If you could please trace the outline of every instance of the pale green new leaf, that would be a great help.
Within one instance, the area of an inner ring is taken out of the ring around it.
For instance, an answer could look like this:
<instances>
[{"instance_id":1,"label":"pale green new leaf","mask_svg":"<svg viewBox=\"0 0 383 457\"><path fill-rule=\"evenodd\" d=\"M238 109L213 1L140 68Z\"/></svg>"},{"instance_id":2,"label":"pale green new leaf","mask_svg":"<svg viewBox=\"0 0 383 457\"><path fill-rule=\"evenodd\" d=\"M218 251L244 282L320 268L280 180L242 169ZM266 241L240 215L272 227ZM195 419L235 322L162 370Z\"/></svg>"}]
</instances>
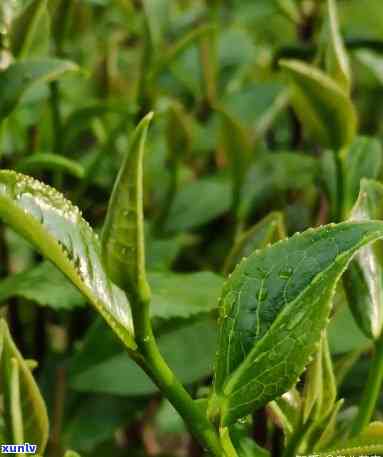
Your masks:
<instances>
[{"instance_id":1,"label":"pale green new leaf","mask_svg":"<svg viewBox=\"0 0 383 457\"><path fill-rule=\"evenodd\" d=\"M26 442L37 444L39 453L43 453L47 443L49 426L47 413L45 405L36 383L29 368L16 347L12 339L5 321L1 319L0 324L0 358L1 376L2 382L0 390L4 401L4 416L6 428L6 438L8 443L18 444Z\"/></svg>"},{"instance_id":2,"label":"pale green new leaf","mask_svg":"<svg viewBox=\"0 0 383 457\"><path fill-rule=\"evenodd\" d=\"M232 423L289 390L297 381L318 345L322 331L326 327L331 307L331 302L337 282L358 249L383 236L383 222L348 222L308 230L253 254L239 264L224 286L220 301L219 341L215 372L215 394L211 402L210 414L220 414L223 425Z\"/></svg>"},{"instance_id":3,"label":"pale green new leaf","mask_svg":"<svg viewBox=\"0 0 383 457\"><path fill-rule=\"evenodd\" d=\"M296 60L284 60L279 63L286 71L290 77L292 84L292 102L298 117L314 140L318 142L323 146L338 150L352 142L356 134L357 124L357 117L354 106L347 93L332 79L320 70L313 66Z\"/></svg>"},{"instance_id":4,"label":"pale green new leaf","mask_svg":"<svg viewBox=\"0 0 383 457\"><path fill-rule=\"evenodd\" d=\"M362 331L368 338L375 339L379 338L382 330L383 322L383 310L382 305L383 301L383 273L381 263L381 249L378 251L379 246L365 246L355 256L344 276L344 286L350 308L357 324ZM361 187L359 197L354 207L351 212L350 220L357 221L367 221L373 219L383 219L383 186L376 181L363 179L361 182Z\"/></svg>"},{"instance_id":5,"label":"pale green new leaf","mask_svg":"<svg viewBox=\"0 0 383 457\"><path fill-rule=\"evenodd\" d=\"M41 34L41 30L39 29L40 23L44 20L43 16L47 13L47 0L33 0L21 13L12 24L11 33L11 48L14 56L20 59L26 57L37 34Z\"/></svg>"},{"instance_id":6,"label":"pale green new leaf","mask_svg":"<svg viewBox=\"0 0 383 457\"><path fill-rule=\"evenodd\" d=\"M285 393L279 398L269 403L267 407L270 412L273 422L282 428L285 438L285 442L289 439L300 423L301 419L302 398L298 390L294 387Z\"/></svg>"},{"instance_id":7,"label":"pale green new leaf","mask_svg":"<svg viewBox=\"0 0 383 457\"><path fill-rule=\"evenodd\" d=\"M134 296L139 295L146 300L150 293L150 289L146 279L145 260L144 236L143 201L143 158L147 132L153 113L149 113L140 123L134 132L126 155L117 177L109 203L108 210L103 229L102 242L102 251L104 263L112 281L128 293Z\"/></svg>"},{"instance_id":8,"label":"pale green new leaf","mask_svg":"<svg viewBox=\"0 0 383 457\"><path fill-rule=\"evenodd\" d=\"M51 81L57 79L65 73L72 71L78 70L78 66L72 62L58 59L35 59L33 60L25 60L11 64L6 70L0 71L0 121L7 117L17 106L21 99L25 91L37 82Z\"/></svg>"},{"instance_id":9,"label":"pale green new leaf","mask_svg":"<svg viewBox=\"0 0 383 457\"><path fill-rule=\"evenodd\" d=\"M351 73L349 61L339 29L339 25L336 6L336 0L328 0L329 31L329 41L326 54L326 69L328 74L343 88L345 92L349 93L351 86Z\"/></svg>"},{"instance_id":10,"label":"pale green new leaf","mask_svg":"<svg viewBox=\"0 0 383 457\"><path fill-rule=\"evenodd\" d=\"M101 247L98 239L87 222L83 219L79 210L54 189L30 177L12 171L4 170L0 172L0 218L35 246L46 258L50 260L62 271L96 308L129 348L135 347L132 332L132 324L129 304L124 293L109 281L102 265L101 258Z\"/></svg>"}]
</instances>

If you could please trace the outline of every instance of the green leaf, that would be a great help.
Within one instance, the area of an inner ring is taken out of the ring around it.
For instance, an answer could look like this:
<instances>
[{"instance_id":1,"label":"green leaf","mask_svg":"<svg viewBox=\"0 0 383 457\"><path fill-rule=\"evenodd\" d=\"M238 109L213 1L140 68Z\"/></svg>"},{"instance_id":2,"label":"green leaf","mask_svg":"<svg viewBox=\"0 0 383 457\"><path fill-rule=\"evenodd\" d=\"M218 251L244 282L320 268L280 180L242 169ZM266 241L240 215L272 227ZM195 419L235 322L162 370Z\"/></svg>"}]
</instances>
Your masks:
<instances>
[{"instance_id":1,"label":"green leaf","mask_svg":"<svg viewBox=\"0 0 383 457\"><path fill-rule=\"evenodd\" d=\"M290 190L307 190L308 187L313 184L318 173L318 164L315 158L301 154L284 152L273 154L268 154L258 160L250 169L246 177L241 204L240 217L243 218L248 217L250 213L255 211L265 204L270 202L278 196Z\"/></svg>"},{"instance_id":2,"label":"green leaf","mask_svg":"<svg viewBox=\"0 0 383 457\"><path fill-rule=\"evenodd\" d=\"M330 455L341 455L346 457L361 456L374 456L383 453L383 422L373 422L359 435L357 437L336 444L336 449L329 449L319 454L319 457L327 457Z\"/></svg>"},{"instance_id":3,"label":"green leaf","mask_svg":"<svg viewBox=\"0 0 383 457\"><path fill-rule=\"evenodd\" d=\"M145 262L144 239L143 198L143 158L147 132L153 113L149 113L140 123L134 132L126 155L117 177L109 203L107 215L104 224L102 238L102 252L104 263L112 281L133 297L139 296L146 301L150 295L150 290L146 277Z\"/></svg>"},{"instance_id":4,"label":"green leaf","mask_svg":"<svg viewBox=\"0 0 383 457\"><path fill-rule=\"evenodd\" d=\"M344 276L344 286L349 305L358 326L367 337L376 340L381 334L383 323L383 310L382 306L383 294L383 273L381 263L381 249L378 251L379 246L366 246L359 251L354 258ZM359 197L354 207L351 212L350 220L357 221L379 220L383 218L383 185L375 181L362 179Z\"/></svg>"},{"instance_id":5,"label":"green leaf","mask_svg":"<svg viewBox=\"0 0 383 457\"><path fill-rule=\"evenodd\" d=\"M230 209L231 199L230 182L222 177L213 176L197 180L187 184L176 194L174 201L169 213L168 219L165 224L165 230L169 232L174 232L188 230L198 227L222 215Z\"/></svg>"},{"instance_id":6,"label":"green leaf","mask_svg":"<svg viewBox=\"0 0 383 457\"><path fill-rule=\"evenodd\" d=\"M21 59L26 57L37 34L41 32L40 25L44 21L44 17L47 13L47 0L33 0L21 13L12 24L11 33L11 47L13 55L18 58Z\"/></svg>"},{"instance_id":7,"label":"green leaf","mask_svg":"<svg viewBox=\"0 0 383 457\"><path fill-rule=\"evenodd\" d=\"M343 212L344 218L348 218L350 212L358 197L362 178L375 179L379 177L382 166L382 148L379 141L370 137L358 137L349 147L344 149L341 153L342 166L343 170ZM377 215L374 219L380 219L383 214Z\"/></svg>"},{"instance_id":8,"label":"green leaf","mask_svg":"<svg viewBox=\"0 0 383 457\"><path fill-rule=\"evenodd\" d=\"M253 254L239 264L224 286L220 301L219 343L215 371L215 395L211 402L211 415L220 414L223 425L232 423L279 396L294 385L317 347L323 330L327 324L336 283L358 249L383 236L383 222L347 222L308 230Z\"/></svg>"},{"instance_id":9,"label":"green leaf","mask_svg":"<svg viewBox=\"0 0 383 457\"><path fill-rule=\"evenodd\" d=\"M226 275L230 273L241 259L248 256L257 249L262 249L273 243L286 237L286 234L283 219L283 214L279 212L272 212L239 237L239 238L235 243L225 262L224 271Z\"/></svg>"},{"instance_id":10,"label":"green leaf","mask_svg":"<svg viewBox=\"0 0 383 457\"><path fill-rule=\"evenodd\" d=\"M320 160L321 173L319 174L319 178L322 184L325 193L326 193L330 206L330 212L329 216L330 220L336 220L339 218L340 210L340 181L338 175L339 171L337 165L337 160L335 152L329 150L325 150Z\"/></svg>"},{"instance_id":11,"label":"green leaf","mask_svg":"<svg viewBox=\"0 0 383 457\"><path fill-rule=\"evenodd\" d=\"M79 292L58 269L49 262L45 262L26 271L9 276L0 282L0 302L4 303L10 298L14 296L21 297L35 302L43 306L47 305L57 310L69 310L86 304L84 298Z\"/></svg>"},{"instance_id":12,"label":"green leaf","mask_svg":"<svg viewBox=\"0 0 383 457\"><path fill-rule=\"evenodd\" d=\"M63 456L66 457L81 457L77 452L71 451L66 451L65 455Z\"/></svg>"},{"instance_id":13,"label":"green leaf","mask_svg":"<svg viewBox=\"0 0 383 457\"><path fill-rule=\"evenodd\" d=\"M345 92L350 93L351 85L351 72L347 54L344 45L342 38L340 34L335 0L328 0L329 30L329 41L326 54L326 71L339 85Z\"/></svg>"},{"instance_id":14,"label":"green leaf","mask_svg":"<svg viewBox=\"0 0 383 457\"><path fill-rule=\"evenodd\" d=\"M67 158L57 154L43 153L37 153L19 160L16 166L16 170L25 173L41 172L47 170L61 171L62 172L80 179L84 177L85 173L84 167L73 160Z\"/></svg>"},{"instance_id":15,"label":"green leaf","mask_svg":"<svg viewBox=\"0 0 383 457\"><path fill-rule=\"evenodd\" d=\"M157 392L157 388L149 378L131 359L126 352L122 352L111 332L107 333L98 323L90 331L81 351L72 360L70 371L70 384L75 390L87 392L98 392L129 396L150 395ZM216 325L207 318L196 322L190 321L185 325L178 328L168 330L157 336L158 344L162 355L183 384L191 384L211 374L216 342Z\"/></svg>"},{"instance_id":16,"label":"green leaf","mask_svg":"<svg viewBox=\"0 0 383 457\"><path fill-rule=\"evenodd\" d=\"M39 453L43 453L47 443L49 426L47 413L45 405L36 383L32 375L30 370L13 342L5 320L0 320L0 354L1 376L2 382L0 390L4 401L4 416L8 443L19 444L26 442L37 444Z\"/></svg>"},{"instance_id":17,"label":"green leaf","mask_svg":"<svg viewBox=\"0 0 383 457\"><path fill-rule=\"evenodd\" d=\"M336 403L334 408L330 415L324 419L320 425L324 425L321 432L316 440L315 449L321 450L326 448L332 442L337 431L337 421L338 415L340 410L344 402L343 398Z\"/></svg>"},{"instance_id":18,"label":"green leaf","mask_svg":"<svg viewBox=\"0 0 383 457\"><path fill-rule=\"evenodd\" d=\"M31 243L48 259L52 261L73 283L99 312L129 348L134 348L135 344L132 335L132 322L129 304L124 293L110 282L102 266L101 257L101 247L98 239L87 222L83 219L79 210L54 189L30 177L10 171L4 170L0 172L0 218Z\"/></svg>"},{"instance_id":19,"label":"green leaf","mask_svg":"<svg viewBox=\"0 0 383 457\"><path fill-rule=\"evenodd\" d=\"M249 134L228 112L223 109L220 110L221 118L221 133L223 149L229 161L232 175L232 210L235 215L237 215L242 197L243 187L244 180L251 160L251 144Z\"/></svg>"},{"instance_id":20,"label":"green leaf","mask_svg":"<svg viewBox=\"0 0 383 457\"><path fill-rule=\"evenodd\" d=\"M333 80L317 68L299 61L291 60L284 60L279 63L286 71L290 77L292 84L292 102L298 117L314 140L318 142L325 147L329 147L337 151L343 147L351 144L356 134L357 122L357 116L353 105L347 93Z\"/></svg>"},{"instance_id":21,"label":"green leaf","mask_svg":"<svg viewBox=\"0 0 383 457\"><path fill-rule=\"evenodd\" d=\"M151 273L148 278L152 292L151 311L152 317L159 317L163 319L176 318L187 318L200 313L207 313L217 308L217 298L222 287L223 283L223 278L211 272L200 272L189 274L161 273Z\"/></svg>"},{"instance_id":22,"label":"green leaf","mask_svg":"<svg viewBox=\"0 0 383 457\"><path fill-rule=\"evenodd\" d=\"M67 72L78 70L78 66L71 62L58 59L37 59L35 60L25 60L11 64L7 69L0 72L0 121L7 117L18 105L25 91L37 82L51 81L57 79Z\"/></svg>"}]
</instances>

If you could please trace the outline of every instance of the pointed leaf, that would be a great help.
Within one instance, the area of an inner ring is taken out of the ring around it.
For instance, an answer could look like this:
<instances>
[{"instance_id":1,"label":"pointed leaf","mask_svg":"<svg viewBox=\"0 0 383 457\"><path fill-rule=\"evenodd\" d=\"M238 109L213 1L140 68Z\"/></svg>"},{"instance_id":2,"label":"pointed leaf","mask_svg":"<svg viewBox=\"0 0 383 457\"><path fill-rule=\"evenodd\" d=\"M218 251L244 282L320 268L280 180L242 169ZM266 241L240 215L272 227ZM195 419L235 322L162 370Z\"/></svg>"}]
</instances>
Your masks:
<instances>
[{"instance_id":1,"label":"pointed leaf","mask_svg":"<svg viewBox=\"0 0 383 457\"><path fill-rule=\"evenodd\" d=\"M286 70L290 77L292 82L292 100L296 113L300 120L314 140L319 142L323 146L338 150L352 142L356 134L357 118L354 107L349 97L338 84L320 70L312 66L299 61L291 60L281 61L280 65Z\"/></svg>"},{"instance_id":2,"label":"pointed leaf","mask_svg":"<svg viewBox=\"0 0 383 457\"><path fill-rule=\"evenodd\" d=\"M329 30L329 41L326 54L326 69L328 74L342 87L345 92L349 93L351 86L351 72L347 54L342 38L340 34L336 6L336 0L328 0Z\"/></svg>"},{"instance_id":3,"label":"pointed leaf","mask_svg":"<svg viewBox=\"0 0 383 457\"><path fill-rule=\"evenodd\" d=\"M222 424L229 424L259 408L288 390L294 385L319 343L321 333L327 324L333 295L337 281L358 249L383 236L383 222L354 222L328 226L308 230L253 254L239 264L224 286L220 301L221 313L219 328L219 341L215 372L215 395L211 403L215 415L220 408Z\"/></svg>"},{"instance_id":4,"label":"pointed leaf","mask_svg":"<svg viewBox=\"0 0 383 457\"><path fill-rule=\"evenodd\" d=\"M24 58L28 53L37 34L42 33L39 29L40 21L44 21L43 17L47 12L47 0L33 0L21 13L14 21L12 24L11 33L11 46L13 55L19 59Z\"/></svg>"},{"instance_id":5,"label":"pointed leaf","mask_svg":"<svg viewBox=\"0 0 383 457\"><path fill-rule=\"evenodd\" d=\"M344 285L350 308L359 327L366 336L372 339L377 339L381 334L383 323L383 273L380 260L381 256L378 251L379 246L366 246L359 251L354 258L344 276ZM362 180L359 197L351 213L350 220L359 221L367 221L373 219L383 219L383 185L375 181L369 180Z\"/></svg>"},{"instance_id":6,"label":"pointed leaf","mask_svg":"<svg viewBox=\"0 0 383 457\"><path fill-rule=\"evenodd\" d=\"M278 426L282 428L285 438L285 444L301 422L301 411L302 401L301 396L297 389L294 387L285 393L279 398L269 403L267 407L271 414L272 419Z\"/></svg>"},{"instance_id":7,"label":"pointed leaf","mask_svg":"<svg viewBox=\"0 0 383 457\"><path fill-rule=\"evenodd\" d=\"M0 320L0 357L1 377L2 381L0 392L3 396L4 400L4 417L6 425L8 443L19 444L26 442L37 444L39 453L43 453L47 443L49 426L47 412L44 402L34 379L26 363L13 342L5 320Z\"/></svg>"},{"instance_id":8,"label":"pointed leaf","mask_svg":"<svg viewBox=\"0 0 383 457\"><path fill-rule=\"evenodd\" d=\"M0 218L35 246L43 255L54 263L73 283L97 309L128 347L135 347L132 335L132 324L129 304L124 293L110 282L102 266L101 257L101 249L99 241L89 225L82 217L80 211L55 190L32 178L12 171L2 170L0 174Z\"/></svg>"},{"instance_id":9,"label":"pointed leaf","mask_svg":"<svg viewBox=\"0 0 383 457\"><path fill-rule=\"evenodd\" d=\"M17 106L22 96L27 89L37 82L51 81L59 78L60 76L69 71L74 71L78 69L77 65L68 61L57 59L43 59L39 60L25 60L11 64L6 70L0 71L0 121L7 117Z\"/></svg>"},{"instance_id":10,"label":"pointed leaf","mask_svg":"<svg viewBox=\"0 0 383 457\"><path fill-rule=\"evenodd\" d=\"M150 289L146 278L145 263L144 239L143 200L143 160L145 144L148 128L154 113L149 113L140 123L134 132L126 155L117 177L109 203L108 210L103 229L102 242L102 254L109 276L115 284L134 296L138 294L145 299L149 299Z\"/></svg>"},{"instance_id":11,"label":"pointed leaf","mask_svg":"<svg viewBox=\"0 0 383 457\"><path fill-rule=\"evenodd\" d=\"M262 249L273 243L286 237L286 235L282 213L278 212L272 212L246 232L237 240L232 250L229 254L225 262L224 271L226 275L232 271L237 263L243 258L248 256L257 249Z\"/></svg>"}]
</instances>

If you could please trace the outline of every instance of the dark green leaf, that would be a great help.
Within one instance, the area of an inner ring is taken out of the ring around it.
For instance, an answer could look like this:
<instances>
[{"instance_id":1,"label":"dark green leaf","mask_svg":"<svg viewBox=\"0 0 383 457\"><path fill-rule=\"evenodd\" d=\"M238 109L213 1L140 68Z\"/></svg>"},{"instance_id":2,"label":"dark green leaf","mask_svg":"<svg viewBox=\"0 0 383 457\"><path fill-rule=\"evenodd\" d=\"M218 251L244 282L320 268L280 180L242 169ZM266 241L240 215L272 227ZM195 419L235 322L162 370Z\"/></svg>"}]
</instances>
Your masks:
<instances>
[{"instance_id":1,"label":"dark green leaf","mask_svg":"<svg viewBox=\"0 0 383 457\"><path fill-rule=\"evenodd\" d=\"M107 340L106 332L96 328L86 341L82 350L73 360L71 372L71 385L75 390L90 392L98 392L129 396L148 395L157 391L156 387L144 373L129 357L126 353L121 351L116 344ZM158 343L162 354L182 383L189 384L208 376L212 370L216 341L216 325L208 320L201 320L163 334L158 337Z\"/></svg>"},{"instance_id":2,"label":"dark green leaf","mask_svg":"<svg viewBox=\"0 0 383 457\"><path fill-rule=\"evenodd\" d=\"M183 318L187 318L200 313L207 313L217 308L217 298L222 287L223 283L223 278L211 272L200 272L189 274L161 273L151 273L148 278L152 292L151 313L152 317L159 317L163 319L167 319L175 317Z\"/></svg>"},{"instance_id":3,"label":"dark green leaf","mask_svg":"<svg viewBox=\"0 0 383 457\"><path fill-rule=\"evenodd\" d=\"M7 69L0 72L0 121L7 117L18 105L25 91L37 82L51 81L57 79L65 73L70 71L74 71L78 69L77 65L68 61L56 59L42 59L40 60L25 60L20 62L16 62L10 65Z\"/></svg>"},{"instance_id":4,"label":"dark green leaf","mask_svg":"<svg viewBox=\"0 0 383 457\"><path fill-rule=\"evenodd\" d=\"M186 185L177 194L169 213L168 219L165 225L166 231L173 232L188 230L198 227L222 215L230 209L231 197L230 185L229 181L221 177L210 177L194 181Z\"/></svg>"},{"instance_id":5,"label":"dark green leaf","mask_svg":"<svg viewBox=\"0 0 383 457\"><path fill-rule=\"evenodd\" d=\"M26 363L13 342L5 320L0 320L0 353L1 375L2 384L0 389L4 402L3 410L7 433L7 443L11 443L15 444L27 442L32 443L37 445L39 453L43 454L47 443L49 426L47 413L45 405L36 383Z\"/></svg>"},{"instance_id":6,"label":"dark green leaf","mask_svg":"<svg viewBox=\"0 0 383 457\"><path fill-rule=\"evenodd\" d=\"M355 253L363 246L383 236L383 222L352 222L312 229L253 254L241 262L225 284L220 301L221 311L218 353L216 361L215 382L215 396L211 401L212 415L220 412L222 424L230 424L285 392L295 384L318 345L321 333L327 324L336 283Z\"/></svg>"},{"instance_id":7,"label":"dark green leaf","mask_svg":"<svg viewBox=\"0 0 383 457\"><path fill-rule=\"evenodd\" d=\"M43 306L47 305L58 310L69 310L75 307L83 306L85 303L85 299L60 271L49 262L45 262L24 272L9 276L0 282L0 301L4 303L11 297L16 296L21 297L35 302Z\"/></svg>"},{"instance_id":8,"label":"dark green leaf","mask_svg":"<svg viewBox=\"0 0 383 457\"><path fill-rule=\"evenodd\" d=\"M132 324L129 304L124 293L109 281L102 265L101 258L101 249L99 241L89 225L82 217L80 211L55 190L44 184L27 176L10 171L2 170L0 174L0 217L16 231L33 244L44 256L50 260L62 271L96 308L125 343L129 347L135 347L132 334Z\"/></svg>"},{"instance_id":9,"label":"dark green leaf","mask_svg":"<svg viewBox=\"0 0 383 457\"><path fill-rule=\"evenodd\" d=\"M292 100L296 113L300 120L314 140L319 142L323 146L332 148L337 151L351 143L355 137L357 125L357 116L353 105L347 93L334 81L320 70L307 64L297 61L292 60L290 61L282 61L281 65L287 72L291 78L293 91L292 94Z\"/></svg>"}]
</instances>

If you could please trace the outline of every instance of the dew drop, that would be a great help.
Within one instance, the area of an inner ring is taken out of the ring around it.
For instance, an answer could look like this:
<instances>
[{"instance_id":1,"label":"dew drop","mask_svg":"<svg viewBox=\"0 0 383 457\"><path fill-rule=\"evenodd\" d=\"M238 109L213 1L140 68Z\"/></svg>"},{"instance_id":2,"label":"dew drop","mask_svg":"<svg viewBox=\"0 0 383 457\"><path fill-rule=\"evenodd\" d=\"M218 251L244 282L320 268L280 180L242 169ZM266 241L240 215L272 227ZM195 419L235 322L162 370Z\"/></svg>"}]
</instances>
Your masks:
<instances>
[{"instance_id":1,"label":"dew drop","mask_svg":"<svg viewBox=\"0 0 383 457\"><path fill-rule=\"evenodd\" d=\"M279 272L279 277L282 279L288 279L292 276L293 272L293 268L291 267L287 267L283 269Z\"/></svg>"}]
</instances>

